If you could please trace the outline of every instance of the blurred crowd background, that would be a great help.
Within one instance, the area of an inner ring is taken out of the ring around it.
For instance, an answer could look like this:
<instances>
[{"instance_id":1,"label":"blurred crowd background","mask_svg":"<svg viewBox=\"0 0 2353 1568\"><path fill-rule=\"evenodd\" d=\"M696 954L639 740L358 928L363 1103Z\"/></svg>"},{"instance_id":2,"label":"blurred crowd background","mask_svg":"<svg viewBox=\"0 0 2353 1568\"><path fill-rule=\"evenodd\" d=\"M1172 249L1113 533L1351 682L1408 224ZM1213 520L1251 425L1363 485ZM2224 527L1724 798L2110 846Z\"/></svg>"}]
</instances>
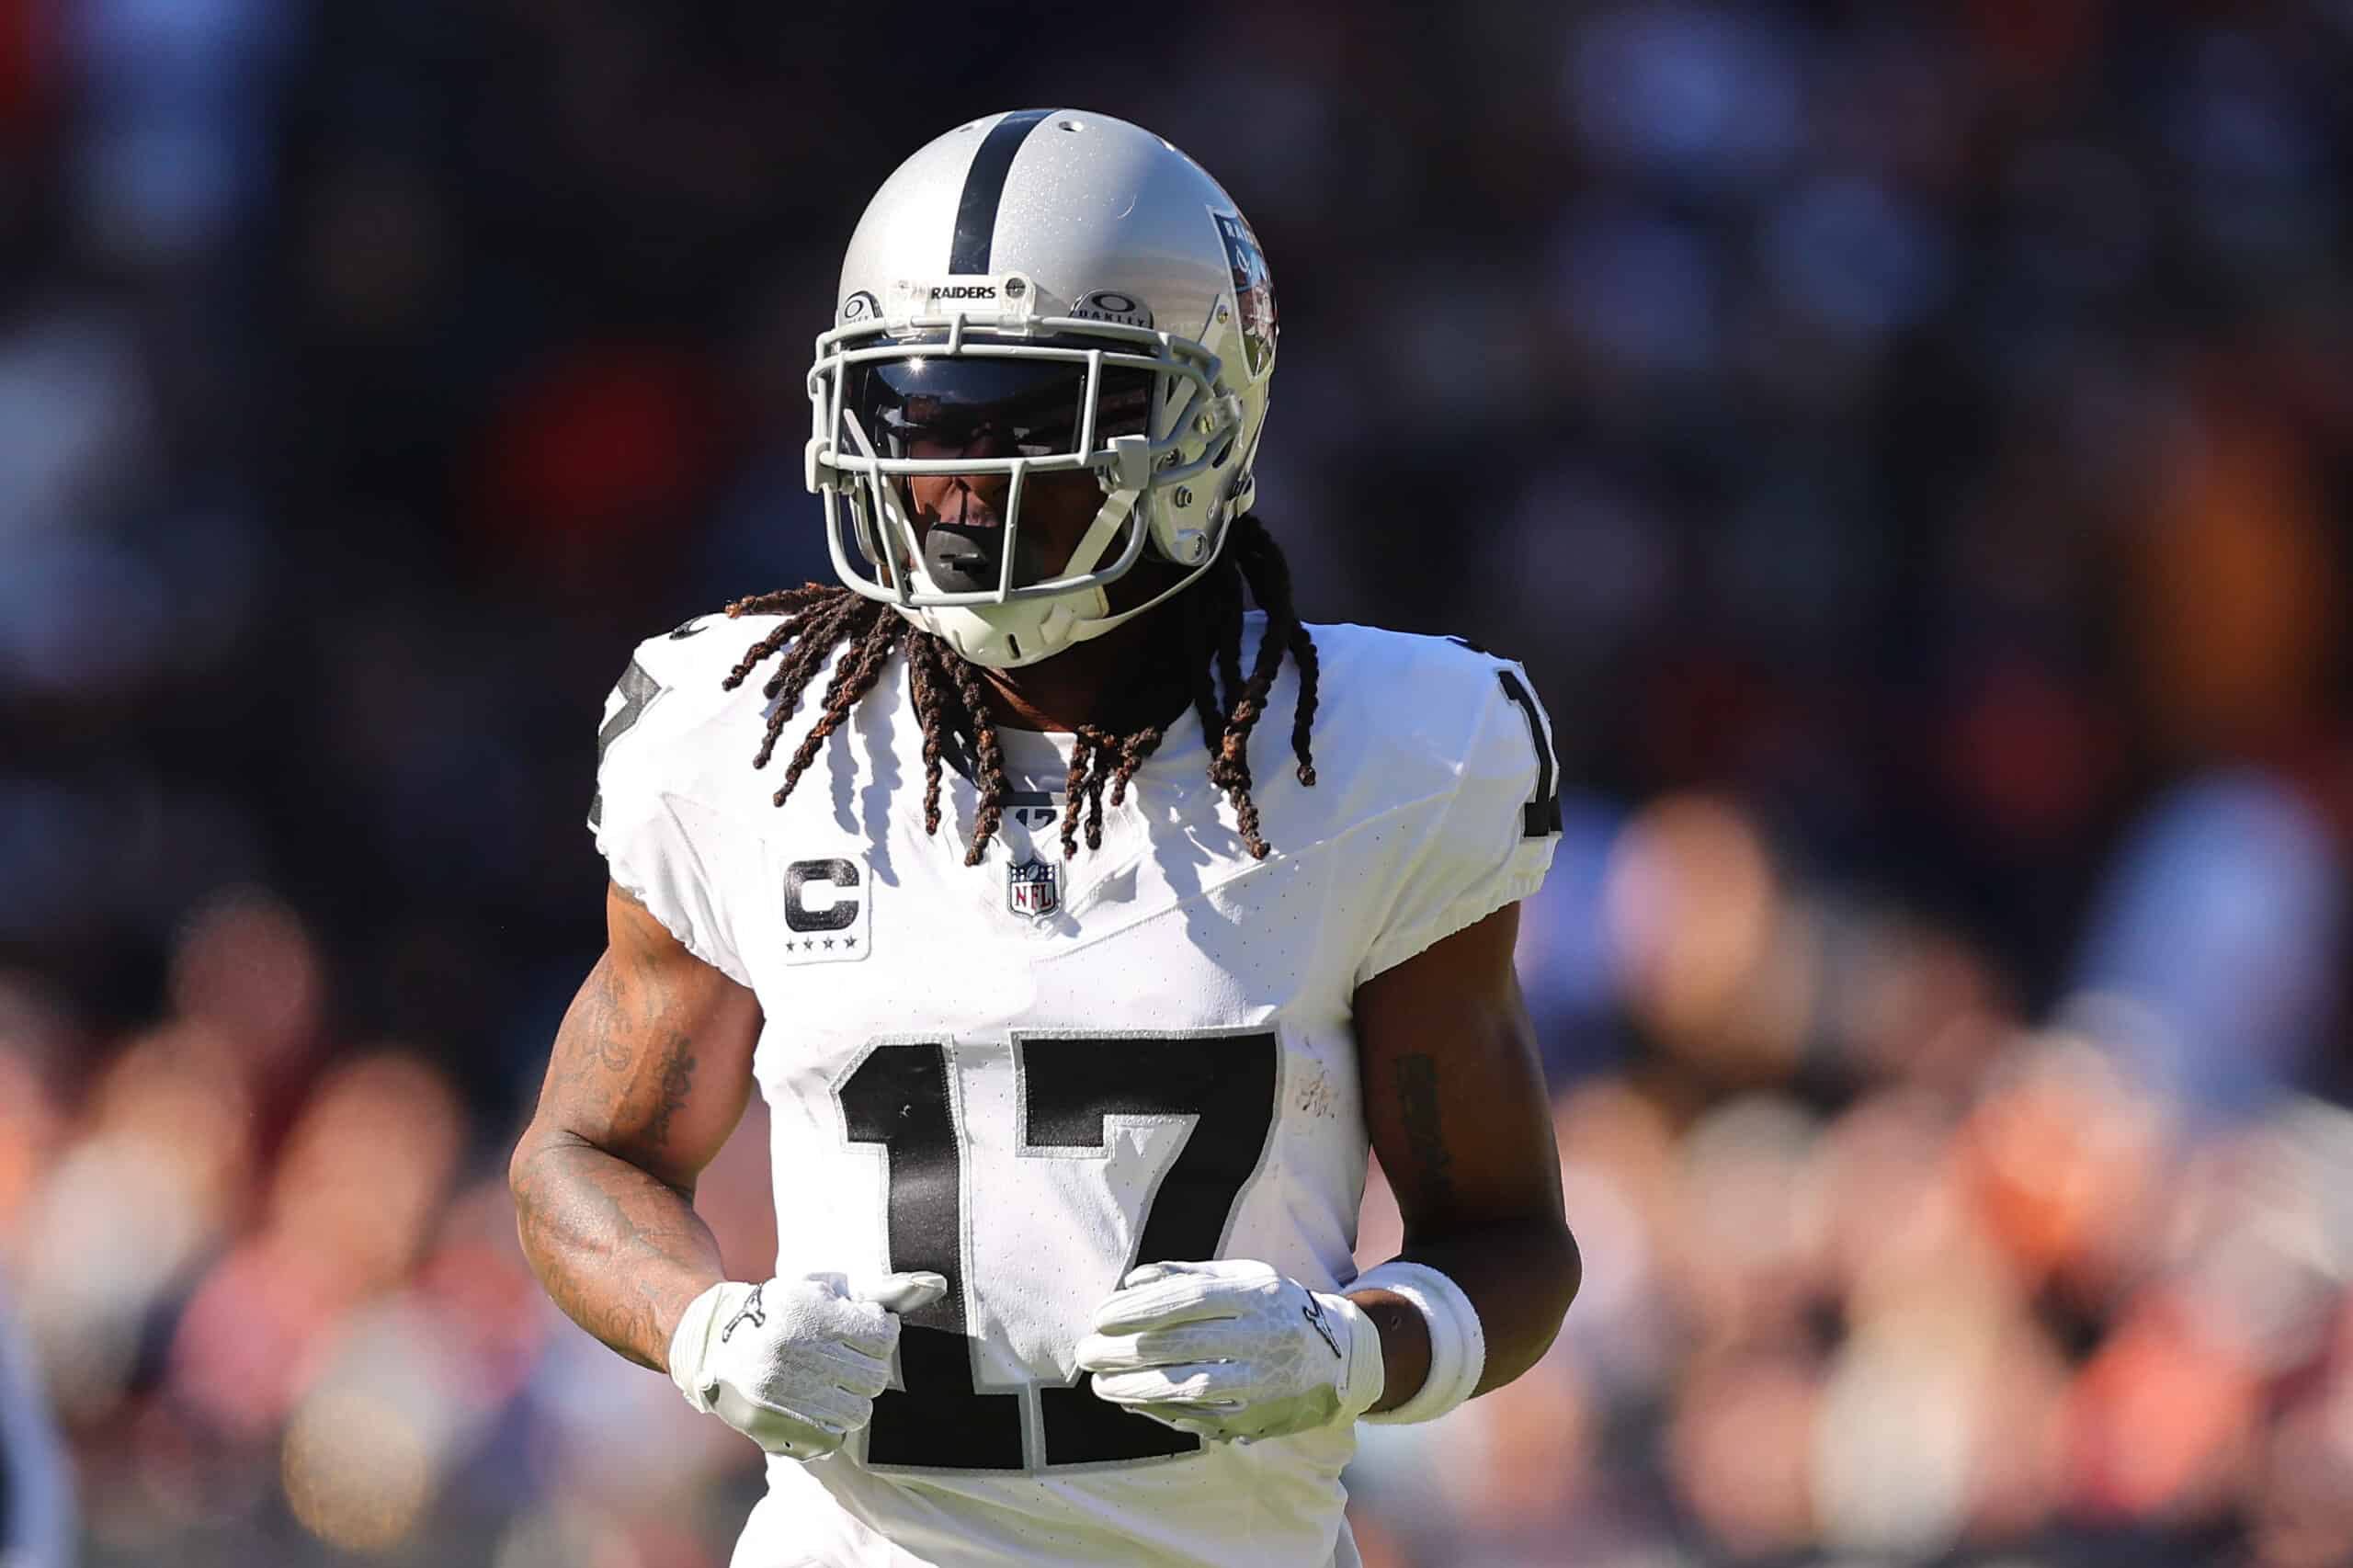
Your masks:
<instances>
[{"instance_id":1,"label":"blurred crowd background","mask_svg":"<svg viewBox=\"0 0 2353 1568\"><path fill-rule=\"evenodd\" d=\"M2348 512L2353 476L2353 5L1962 0L1923 6L1216 0L1180 9L745 0L0 0L0 1287L61 1412L91 1565L716 1568L758 1483L752 1449L559 1319L517 1252L502 1171L563 1006L600 945L600 867L582 829L601 700L636 639L733 597L825 574L801 462L803 369L854 216L883 173L933 133L990 108L1073 103L1150 124L1222 177L1266 243L1286 327L1259 490L1312 617L1463 633L1524 659L1550 702L1574 782L1558 867L1529 916L1522 965L1554 1079L1564 1191L1588 1273L1559 1346L1528 1379L1432 1427L1373 1432L1352 1478L1373 1567L2326 1568L2353 1562L2353 955ZM740 1274L767 1269L758 1108L701 1195ZM1396 1223L1376 1186L1363 1250L1384 1256Z\"/></svg>"}]
</instances>

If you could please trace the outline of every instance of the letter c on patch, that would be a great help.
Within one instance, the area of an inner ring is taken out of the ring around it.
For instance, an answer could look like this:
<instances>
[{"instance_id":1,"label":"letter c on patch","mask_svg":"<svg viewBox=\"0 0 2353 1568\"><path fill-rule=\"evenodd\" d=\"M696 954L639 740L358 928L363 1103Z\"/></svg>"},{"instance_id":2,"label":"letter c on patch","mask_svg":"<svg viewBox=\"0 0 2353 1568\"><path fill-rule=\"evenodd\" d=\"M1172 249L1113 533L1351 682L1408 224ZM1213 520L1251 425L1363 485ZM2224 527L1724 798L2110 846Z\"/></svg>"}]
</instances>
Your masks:
<instances>
[{"instance_id":1,"label":"letter c on patch","mask_svg":"<svg viewBox=\"0 0 2353 1568\"><path fill-rule=\"evenodd\" d=\"M847 858L801 860L791 863L787 870L785 912L789 929L797 932L820 932L838 930L851 926L858 917L859 899L843 895L840 890L858 888L861 880L858 866ZM822 907L812 907L808 901L812 883L825 884L831 891Z\"/></svg>"}]
</instances>

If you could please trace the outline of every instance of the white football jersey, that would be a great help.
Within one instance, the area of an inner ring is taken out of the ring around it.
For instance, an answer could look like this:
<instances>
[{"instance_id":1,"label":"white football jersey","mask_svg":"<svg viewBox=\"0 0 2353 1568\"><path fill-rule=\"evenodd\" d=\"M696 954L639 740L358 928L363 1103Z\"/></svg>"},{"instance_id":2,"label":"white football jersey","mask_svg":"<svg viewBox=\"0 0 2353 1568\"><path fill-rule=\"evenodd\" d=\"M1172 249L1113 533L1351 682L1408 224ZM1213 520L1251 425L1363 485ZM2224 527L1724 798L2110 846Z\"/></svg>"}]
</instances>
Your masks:
<instances>
[{"instance_id":1,"label":"white football jersey","mask_svg":"<svg viewBox=\"0 0 2353 1568\"><path fill-rule=\"evenodd\" d=\"M1244 1445L1211 1445L1097 1401L1072 1359L1094 1308L1138 1262L1251 1257L1324 1291L1347 1281L1367 1160L1350 1004L1363 982L1538 887L1559 824L1551 727L1520 668L1461 643L1343 625L1313 627L1322 676L1312 736L1319 783L1300 784L1289 744L1297 675L1288 662L1250 745L1267 859L1245 853L1230 804L1209 783L1200 723L1188 710L1105 818L1101 848L1063 859L1055 814L1072 738L1003 731L1010 770L1051 786L1017 798L983 866L963 865L978 794L961 767L945 781L939 835L923 831L923 740L897 656L780 809L772 801L788 757L821 710L821 674L758 771L770 662L731 694L720 683L775 619L709 617L642 643L606 710L593 828L612 873L692 951L756 992L766 1012L754 1072L771 1108L779 1276L936 1270L950 1282L943 1301L905 1315L896 1384L842 1452L810 1464L777 1460L736 1568L802 1563L1313 1565L1354 1557L1342 1534L1348 1428Z\"/></svg>"}]
</instances>

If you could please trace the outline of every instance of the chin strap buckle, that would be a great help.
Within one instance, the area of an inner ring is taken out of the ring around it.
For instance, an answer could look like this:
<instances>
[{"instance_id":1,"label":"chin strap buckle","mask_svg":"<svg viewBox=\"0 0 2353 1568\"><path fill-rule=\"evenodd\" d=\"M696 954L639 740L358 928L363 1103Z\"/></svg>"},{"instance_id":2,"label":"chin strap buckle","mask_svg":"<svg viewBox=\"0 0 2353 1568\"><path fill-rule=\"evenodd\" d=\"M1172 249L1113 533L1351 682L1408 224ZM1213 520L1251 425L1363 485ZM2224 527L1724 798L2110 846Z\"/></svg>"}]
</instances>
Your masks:
<instances>
[{"instance_id":1,"label":"chin strap buckle","mask_svg":"<svg viewBox=\"0 0 2353 1568\"><path fill-rule=\"evenodd\" d=\"M1148 487L1153 471L1152 443L1149 437L1140 433L1113 437L1108 444L1114 459L1112 470L1117 481L1117 488L1140 492Z\"/></svg>"}]
</instances>

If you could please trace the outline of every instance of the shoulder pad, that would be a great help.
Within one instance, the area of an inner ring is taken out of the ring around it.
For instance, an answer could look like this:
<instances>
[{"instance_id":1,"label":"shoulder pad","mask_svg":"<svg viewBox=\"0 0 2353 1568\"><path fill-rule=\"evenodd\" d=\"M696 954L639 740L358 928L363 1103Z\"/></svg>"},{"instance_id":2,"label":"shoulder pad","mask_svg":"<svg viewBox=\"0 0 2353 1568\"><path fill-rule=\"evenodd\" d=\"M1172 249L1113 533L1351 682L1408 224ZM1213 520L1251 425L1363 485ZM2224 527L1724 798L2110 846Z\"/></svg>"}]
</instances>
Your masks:
<instances>
[{"instance_id":1,"label":"shoulder pad","mask_svg":"<svg viewBox=\"0 0 2353 1568\"><path fill-rule=\"evenodd\" d=\"M1432 792L1451 789L1483 768L1506 768L1529 776L1527 829L1537 835L1559 829L1558 771L1551 724L1523 668L1463 639L1404 633L1349 624L1310 626L1318 651L1320 698L1315 732L1319 755L1324 752L1327 733L1334 762L1390 771L1400 784L1416 780Z\"/></svg>"},{"instance_id":2,"label":"shoulder pad","mask_svg":"<svg viewBox=\"0 0 2353 1568\"><path fill-rule=\"evenodd\" d=\"M770 615L733 618L716 614L695 618L673 631L642 642L607 699L597 737L597 792L587 818L592 828L601 827L609 801L674 789L703 761L691 740L713 729L715 721L759 711L768 665L755 671L732 691L725 680L754 644L773 631L779 618Z\"/></svg>"}]
</instances>

